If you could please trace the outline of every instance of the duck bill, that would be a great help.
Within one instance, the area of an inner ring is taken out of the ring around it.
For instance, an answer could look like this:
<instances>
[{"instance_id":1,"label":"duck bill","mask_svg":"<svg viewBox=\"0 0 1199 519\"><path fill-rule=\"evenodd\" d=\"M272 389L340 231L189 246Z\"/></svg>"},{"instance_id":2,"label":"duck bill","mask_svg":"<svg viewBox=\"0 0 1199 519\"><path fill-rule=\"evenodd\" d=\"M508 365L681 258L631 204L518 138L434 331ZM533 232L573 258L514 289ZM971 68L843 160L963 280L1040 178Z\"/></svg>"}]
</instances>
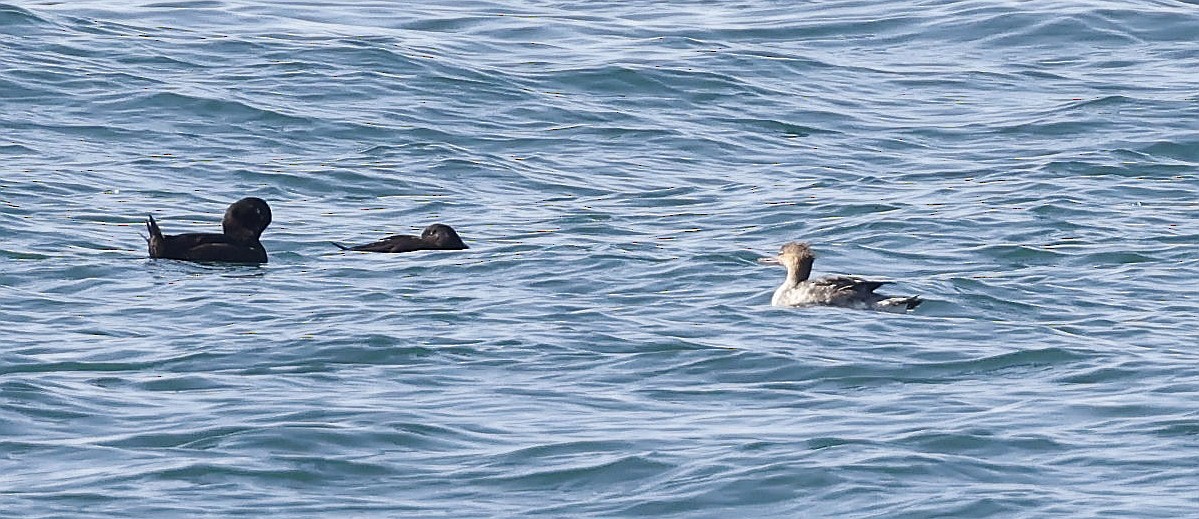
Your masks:
<instances>
[{"instance_id":1,"label":"duck bill","mask_svg":"<svg viewBox=\"0 0 1199 519\"><path fill-rule=\"evenodd\" d=\"M762 257L757 260L758 264L769 265L780 265L781 263L778 257Z\"/></svg>"}]
</instances>

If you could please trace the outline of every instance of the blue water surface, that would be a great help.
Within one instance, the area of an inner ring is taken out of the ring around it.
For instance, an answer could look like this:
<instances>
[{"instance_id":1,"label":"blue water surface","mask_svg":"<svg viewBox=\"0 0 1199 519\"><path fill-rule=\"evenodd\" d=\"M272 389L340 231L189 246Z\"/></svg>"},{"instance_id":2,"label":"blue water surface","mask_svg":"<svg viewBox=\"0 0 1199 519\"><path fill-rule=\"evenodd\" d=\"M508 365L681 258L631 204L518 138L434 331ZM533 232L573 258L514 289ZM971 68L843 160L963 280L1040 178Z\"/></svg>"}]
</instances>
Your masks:
<instances>
[{"instance_id":1,"label":"blue water surface","mask_svg":"<svg viewBox=\"0 0 1199 519\"><path fill-rule=\"evenodd\" d=\"M84 1L0 3L0 515L7 517L713 517L1183 517L1199 515L1199 355L1196 344L1199 210L1199 5L1182 1L617 2L470 2ZM890 294L920 294L928 300L908 316L825 308L772 309L768 298L784 273L754 262L792 239L812 242L818 271L892 279ZM266 266L210 265L147 259L143 221L152 212L167 233L216 231L225 206L243 196L264 197L273 207ZM453 224L471 249L394 255L340 252L329 241L360 243L438 222Z\"/></svg>"}]
</instances>

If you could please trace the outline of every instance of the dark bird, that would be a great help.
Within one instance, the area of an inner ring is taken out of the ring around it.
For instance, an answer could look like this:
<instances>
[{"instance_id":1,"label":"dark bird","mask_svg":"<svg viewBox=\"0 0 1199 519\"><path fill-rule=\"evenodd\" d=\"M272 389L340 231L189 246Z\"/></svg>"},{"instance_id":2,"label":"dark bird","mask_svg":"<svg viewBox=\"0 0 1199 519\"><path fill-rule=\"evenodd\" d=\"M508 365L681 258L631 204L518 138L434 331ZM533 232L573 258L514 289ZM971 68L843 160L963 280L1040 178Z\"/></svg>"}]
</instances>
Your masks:
<instances>
[{"instance_id":1,"label":"dark bird","mask_svg":"<svg viewBox=\"0 0 1199 519\"><path fill-rule=\"evenodd\" d=\"M461 239L454 229L444 224L434 224L425 228L420 236L404 235L393 235L374 242L355 246L347 246L334 242L333 244L343 250L348 250L370 252L399 253L423 250L461 250L470 248Z\"/></svg>"},{"instance_id":2,"label":"dark bird","mask_svg":"<svg viewBox=\"0 0 1199 519\"><path fill-rule=\"evenodd\" d=\"M146 225L149 235L146 239L150 257L191 261L211 262L266 263L268 259L266 251L260 241L260 236L272 221L271 209L263 199L248 196L230 205L224 215L222 222L223 233L192 233L164 236L154 218L150 215Z\"/></svg>"},{"instance_id":3,"label":"dark bird","mask_svg":"<svg viewBox=\"0 0 1199 519\"><path fill-rule=\"evenodd\" d=\"M890 281L873 281L853 276L829 276L809 280L815 256L807 243L791 242L782 246L777 256L761 258L757 262L764 264L783 265L787 271L787 278L774 292L771 302L772 306L783 306L787 307L820 305L900 312L913 309L924 301L918 296L891 297L873 292Z\"/></svg>"}]
</instances>

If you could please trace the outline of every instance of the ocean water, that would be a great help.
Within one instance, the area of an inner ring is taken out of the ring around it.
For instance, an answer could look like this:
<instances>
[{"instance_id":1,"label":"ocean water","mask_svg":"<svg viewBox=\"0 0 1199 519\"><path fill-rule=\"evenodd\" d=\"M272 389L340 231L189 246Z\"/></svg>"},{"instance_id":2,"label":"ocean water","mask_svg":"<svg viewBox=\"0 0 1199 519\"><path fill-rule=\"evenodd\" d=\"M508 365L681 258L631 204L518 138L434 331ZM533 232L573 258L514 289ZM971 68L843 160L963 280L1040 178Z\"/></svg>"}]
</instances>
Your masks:
<instances>
[{"instance_id":1,"label":"ocean water","mask_svg":"<svg viewBox=\"0 0 1199 519\"><path fill-rule=\"evenodd\" d=\"M63 517L1183 517L1199 515L1199 354L1196 345L1199 207L1199 4L1181 1L609 2L445 2L80 1L0 3L0 517ZM768 306L783 271L754 263L789 240L808 240L819 255L815 271L892 279L889 294L922 294L926 303L907 316L827 308L779 309ZM167 233L214 231L227 204L246 195L268 199L275 217L263 240L271 260L264 266L209 265L147 259L142 222L152 212ZM340 252L329 241L359 243L435 223L455 225L470 250L390 255Z\"/></svg>"}]
</instances>

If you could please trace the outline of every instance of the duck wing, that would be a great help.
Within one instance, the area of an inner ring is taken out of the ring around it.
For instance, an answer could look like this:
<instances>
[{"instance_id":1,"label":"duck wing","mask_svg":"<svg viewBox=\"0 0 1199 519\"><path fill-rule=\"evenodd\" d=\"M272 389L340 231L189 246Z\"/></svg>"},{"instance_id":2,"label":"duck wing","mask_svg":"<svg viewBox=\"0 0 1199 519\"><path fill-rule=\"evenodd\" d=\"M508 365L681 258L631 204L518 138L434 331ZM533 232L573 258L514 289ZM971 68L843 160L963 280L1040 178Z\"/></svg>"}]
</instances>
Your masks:
<instances>
[{"instance_id":1,"label":"duck wing","mask_svg":"<svg viewBox=\"0 0 1199 519\"><path fill-rule=\"evenodd\" d=\"M189 259L188 255L189 251L201 247L220 244L228 244L229 240L224 234L206 233L187 233L175 235L163 235L153 220L147 225L151 236L147 238L150 258L181 259Z\"/></svg>"},{"instance_id":2,"label":"duck wing","mask_svg":"<svg viewBox=\"0 0 1199 519\"><path fill-rule=\"evenodd\" d=\"M827 276L813 281L814 284L825 286L839 292L846 292L861 295L868 295L872 293L881 286L891 283L890 281L881 281L867 280L859 277L851 276Z\"/></svg>"},{"instance_id":3,"label":"duck wing","mask_svg":"<svg viewBox=\"0 0 1199 519\"><path fill-rule=\"evenodd\" d=\"M225 234L205 233L189 233L166 236L152 233L149 241L150 257L191 261L201 261L245 263L267 263L266 250L258 243L242 243L230 241Z\"/></svg>"},{"instance_id":4,"label":"duck wing","mask_svg":"<svg viewBox=\"0 0 1199 519\"><path fill-rule=\"evenodd\" d=\"M427 250L432 248L428 243L416 236L408 235L395 235L373 242L355 246L346 247L335 243L336 245L344 250L349 250L369 252L396 253L408 252L420 250Z\"/></svg>"},{"instance_id":5,"label":"duck wing","mask_svg":"<svg viewBox=\"0 0 1199 519\"><path fill-rule=\"evenodd\" d=\"M187 250L186 257L177 259L184 259L192 261L209 262L254 263L267 263L268 259L265 249L258 243L253 244L226 242L205 242L194 246Z\"/></svg>"}]
</instances>

